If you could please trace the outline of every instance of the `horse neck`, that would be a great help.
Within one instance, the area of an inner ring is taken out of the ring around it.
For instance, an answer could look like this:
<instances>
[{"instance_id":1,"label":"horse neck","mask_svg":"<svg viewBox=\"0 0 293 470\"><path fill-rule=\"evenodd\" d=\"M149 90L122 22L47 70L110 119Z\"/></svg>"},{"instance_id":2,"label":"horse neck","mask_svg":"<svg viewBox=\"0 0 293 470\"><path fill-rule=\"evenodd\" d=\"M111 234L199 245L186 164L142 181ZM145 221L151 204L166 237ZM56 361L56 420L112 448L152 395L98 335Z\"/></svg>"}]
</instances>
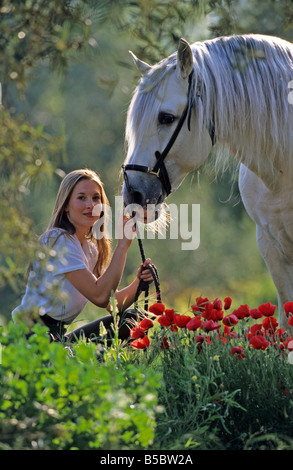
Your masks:
<instances>
[{"instance_id":1,"label":"horse neck","mask_svg":"<svg viewBox=\"0 0 293 470\"><path fill-rule=\"evenodd\" d=\"M292 173L293 151L293 135L291 127L293 120L293 106L288 103L288 84L292 77L292 67L293 47L288 43L279 39L260 36L246 36L211 40L204 43L195 43L194 49L196 80L195 89L202 99L202 115L197 115L206 128L212 119L214 125L218 144L228 147L237 160L243 163L260 177L268 186L273 187L285 172Z\"/></svg>"}]
</instances>

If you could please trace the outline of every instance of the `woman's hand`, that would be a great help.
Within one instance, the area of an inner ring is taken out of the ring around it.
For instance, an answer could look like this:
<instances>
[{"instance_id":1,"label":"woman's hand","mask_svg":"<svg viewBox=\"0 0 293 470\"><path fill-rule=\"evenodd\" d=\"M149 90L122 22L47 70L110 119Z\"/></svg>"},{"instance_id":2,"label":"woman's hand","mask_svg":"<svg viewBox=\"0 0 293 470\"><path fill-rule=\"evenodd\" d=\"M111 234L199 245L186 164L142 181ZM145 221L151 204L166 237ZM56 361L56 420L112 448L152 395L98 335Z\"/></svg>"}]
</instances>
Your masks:
<instances>
[{"instance_id":1,"label":"woman's hand","mask_svg":"<svg viewBox=\"0 0 293 470\"><path fill-rule=\"evenodd\" d=\"M135 222L133 218L131 217L127 217L123 214L118 223L118 246L122 246L127 248L128 249L131 244L133 239L135 235Z\"/></svg>"},{"instance_id":2,"label":"woman's hand","mask_svg":"<svg viewBox=\"0 0 293 470\"><path fill-rule=\"evenodd\" d=\"M146 259L144 263L141 264L137 272L137 277L139 280L143 280L144 282L149 283L153 282L153 277L151 272L150 269L147 269L148 266L151 265L151 261L148 257L148 259Z\"/></svg>"}]
</instances>

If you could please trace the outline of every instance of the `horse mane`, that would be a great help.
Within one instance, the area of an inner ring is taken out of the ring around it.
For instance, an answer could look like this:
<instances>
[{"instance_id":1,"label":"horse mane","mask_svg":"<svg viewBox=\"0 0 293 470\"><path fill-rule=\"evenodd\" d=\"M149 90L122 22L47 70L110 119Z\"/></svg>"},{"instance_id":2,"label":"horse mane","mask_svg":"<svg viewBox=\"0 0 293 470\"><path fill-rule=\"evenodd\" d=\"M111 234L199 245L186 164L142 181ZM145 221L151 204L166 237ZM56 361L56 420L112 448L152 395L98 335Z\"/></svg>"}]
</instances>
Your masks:
<instances>
[{"instance_id":1,"label":"horse mane","mask_svg":"<svg viewBox=\"0 0 293 470\"><path fill-rule=\"evenodd\" d=\"M193 92L190 98L197 120L199 133L213 122L217 141L221 145L217 146L217 162L222 156L222 149L228 147L230 152L249 167L257 168L265 158L268 169L272 175L277 171L288 168L288 163L293 163L293 105L288 102L289 89L288 84L293 78L293 45L286 41L278 38L259 35L238 35L236 36L222 37L202 42L196 42L191 46L194 58ZM136 90L129 109L126 130L126 139L129 145L135 145L135 138L146 130L160 104L161 88L168 73L176 67L177 57L174 53L151 68L150 72L143 76Z\"/></svg>"}]
</instances>

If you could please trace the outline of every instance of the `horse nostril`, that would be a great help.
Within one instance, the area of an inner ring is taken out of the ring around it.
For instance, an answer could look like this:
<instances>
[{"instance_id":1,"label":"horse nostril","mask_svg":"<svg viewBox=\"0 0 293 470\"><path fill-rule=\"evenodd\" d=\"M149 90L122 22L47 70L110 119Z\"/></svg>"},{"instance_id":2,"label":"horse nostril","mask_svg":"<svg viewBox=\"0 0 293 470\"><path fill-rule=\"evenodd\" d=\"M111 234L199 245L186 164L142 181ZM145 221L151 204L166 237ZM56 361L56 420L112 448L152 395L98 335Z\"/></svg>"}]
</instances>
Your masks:
<instances>
[{"instance_id":1,"label":"horse nostril","mask_svg":"<svg viewBox=\"0 0 293 470\"><path fill-rule=\"evenodd\" d=\"M143 203L143 198L142 194L138 191L134 191L132 195L133 197L133 201L131 201L135 204L141 205L142 207Z\"/></svg>"}]
</instances>

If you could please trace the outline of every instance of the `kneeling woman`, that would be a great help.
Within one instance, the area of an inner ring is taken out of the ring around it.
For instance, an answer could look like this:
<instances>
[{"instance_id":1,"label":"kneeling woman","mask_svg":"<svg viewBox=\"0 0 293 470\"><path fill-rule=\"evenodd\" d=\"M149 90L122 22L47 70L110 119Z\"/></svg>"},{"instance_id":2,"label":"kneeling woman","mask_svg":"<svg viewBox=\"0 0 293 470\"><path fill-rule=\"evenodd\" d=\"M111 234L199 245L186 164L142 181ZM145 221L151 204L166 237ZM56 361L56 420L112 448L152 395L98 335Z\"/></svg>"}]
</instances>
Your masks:
<instances>
[{"instance_id":1,"label":"kneeling woman","mask_svg":"<svg viewBox=\"0 0 293 470\"><path fill-rule=\"evenodd\" d=\"M49 329L52 340L59 340L63 338L70 340L82 336L88 338L99 337L100 325L102 321L107 331L111 329L113 319L112 315L107 315L66 334L66 326L72 323L81 312L88 301L99 307L107 308L111 295L114 291L120 315L119 337L123 340L129 337L129 328L122 317L127 308L133 303L140 279L146 282L152 282L152 273L146 267L150 263L149 259L139 267L136 277L132 283L122 290L117 289L123 273L128 250L133 239L129 236L130 231L124 230L127 221L123 222L123 231L111 256L110 241L105 237L101 237L97 240L93 235L93 224L99 219L99 215L95 215L94 207L98 204L107 205L108 201L102 182L97 174L91 170L74 170L66 176L61 183L57 196L51 220L47 229L40 238L41 244L48 253L48 257L45 263L40 259L33 264L29 274L26 290L21 305L12 312L13 318L20 318L29 312L34 312ZM56 294L56 290L62 294L62 300Z\"/></svg>"}]
</instances>

